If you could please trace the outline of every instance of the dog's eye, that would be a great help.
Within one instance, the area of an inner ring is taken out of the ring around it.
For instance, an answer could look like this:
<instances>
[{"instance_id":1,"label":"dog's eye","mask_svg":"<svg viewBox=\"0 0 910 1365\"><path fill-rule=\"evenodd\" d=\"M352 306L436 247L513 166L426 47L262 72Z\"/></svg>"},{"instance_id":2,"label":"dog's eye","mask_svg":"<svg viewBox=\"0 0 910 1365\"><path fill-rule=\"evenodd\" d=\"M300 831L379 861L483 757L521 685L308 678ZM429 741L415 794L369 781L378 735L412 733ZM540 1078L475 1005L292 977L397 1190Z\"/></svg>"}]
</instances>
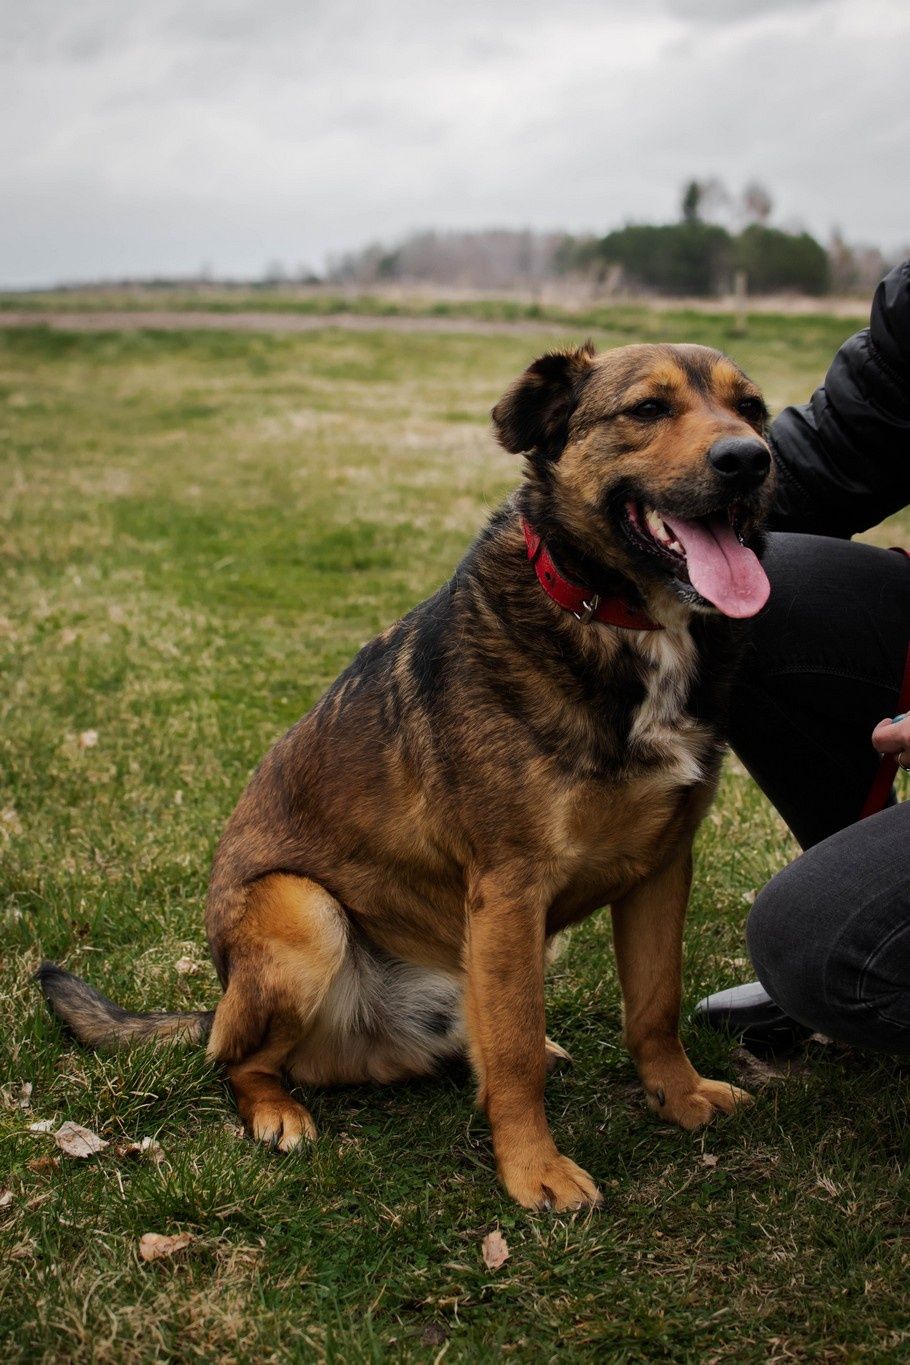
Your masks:
<instances>
[{"instance_id":1,"label":"dog's eye","mask_svg":"<svg viewBox=\"0 0 910 1365\"><path fill-rule=\"evenodd\" d=\"M765 414L764 404L762 400L754 396L748 396L739 400L737 404L737 408L741 415L750 421L759 421L763 419Z\"/></svg>"},{"instance_id":2,"label":"dog's eye","mask_svg":"<svg viewBox=\"0 0 910 1365\"><path fill-rule=\"evenodd\" d=\"M669 405L660 399L648 399L640 402L629 409L629 416L645 421L654 421L668 416L672 413Z\"/></svg>"}]
</instances>

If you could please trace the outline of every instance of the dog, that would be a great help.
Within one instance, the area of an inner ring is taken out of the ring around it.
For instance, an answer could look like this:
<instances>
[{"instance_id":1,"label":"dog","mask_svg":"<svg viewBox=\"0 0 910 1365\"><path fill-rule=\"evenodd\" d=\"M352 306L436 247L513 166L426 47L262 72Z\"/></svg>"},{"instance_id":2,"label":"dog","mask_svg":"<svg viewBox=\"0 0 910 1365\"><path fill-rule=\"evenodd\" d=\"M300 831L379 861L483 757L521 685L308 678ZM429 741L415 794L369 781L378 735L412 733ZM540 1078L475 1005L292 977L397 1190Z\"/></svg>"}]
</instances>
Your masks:
<instances>
[{"instance_id":1,"label":"dog","mask_svg":"<svg viewBox=\"0 0 910 1365\"><path fill-rule=\"evenodd\" d=\"M511 1197L530 1209L573 1210L601 1203L593 1178L557 1149L544 1113L545 1074L566 1053L545 1036L544 965L556 935L609 904L624 1007L624 1036L650 1105L662 1118L690 1130L750 1098L743 1090L698 1076L679 1041L682 931L690 885L692 837L714 794L722 757L724 716L742 619L760 610L770 589L759 559L772 479L765 404L758 388L724 354L696 345L634 345L597 354L591 342L537 358L492 408L494 432L505 450L524 457L524 482L489 521L446 585L367 645L309 712L268 752L239 801L216 852L205 916L209 942L224 994L212 1013L131 1015L52 963L39 971L46 998L80 1041L113 1047L157 1036L208 1042L209 1057L224 1066L250 1136L285 1151L316 1134L310 1113L286 1088L405 1080L468 1056L489 1121L498 1174Z\"/></svg>"}]
</instances>

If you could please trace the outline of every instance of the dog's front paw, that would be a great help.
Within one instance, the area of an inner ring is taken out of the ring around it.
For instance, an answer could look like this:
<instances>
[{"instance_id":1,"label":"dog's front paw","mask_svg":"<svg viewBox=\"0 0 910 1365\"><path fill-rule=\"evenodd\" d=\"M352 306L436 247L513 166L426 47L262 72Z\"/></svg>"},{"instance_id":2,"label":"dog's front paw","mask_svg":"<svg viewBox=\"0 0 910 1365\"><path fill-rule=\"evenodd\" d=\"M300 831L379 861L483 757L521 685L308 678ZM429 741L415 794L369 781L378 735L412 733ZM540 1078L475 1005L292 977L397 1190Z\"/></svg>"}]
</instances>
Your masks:
<instances>
[{"instance_id":1,"label":"dog's front paw","mask_svg":"<svg viewBox=\"0 0 910 1365\"><path fill-rule=\"evenodd\" d=\"M676 1088L671 1086L657 1087L648 1094L648 1104L663 1120L676 1124L686 1130L693 1130L711 1121L719 1111L730 1115L738 1106L752 1102L752 1096L746 1091L728 1083L706 1079L696 1076L694 1085Z\"/></svg>"},{"instance_id":2,"label":"dog's front paw","mask_svg":"<svg viewBox=\"0 0 910 1365\"><path fill-rule=\"evenodd\" d=\"M590 1175L572 1161L554 1150L541 1155L513 1159L500 1163L500 1174L505 1187L512 1198L525 1207L533 1210L558 1212L582 1210L602 1206L602 1197Z\"/></svg>"}]
</instances>

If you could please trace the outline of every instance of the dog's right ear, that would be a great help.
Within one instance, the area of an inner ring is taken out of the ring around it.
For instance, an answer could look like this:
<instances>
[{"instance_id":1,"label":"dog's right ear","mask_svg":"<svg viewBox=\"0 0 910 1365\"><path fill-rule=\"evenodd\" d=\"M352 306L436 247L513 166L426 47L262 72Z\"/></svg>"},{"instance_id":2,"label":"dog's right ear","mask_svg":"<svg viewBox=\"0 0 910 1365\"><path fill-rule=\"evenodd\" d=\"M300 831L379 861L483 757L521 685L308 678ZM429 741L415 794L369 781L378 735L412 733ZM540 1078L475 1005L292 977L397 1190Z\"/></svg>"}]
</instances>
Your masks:
<instances>
[{"instance_id":1,"label":"dog's right ear","mask_svg":"<svg viewBox=\"0 0 910 1365\"><path fill-rule=\"evenodd\" d=\"M514 382L494 407L491 414L497 440L511 453L535 453L546 458L558 458L565 444L570 416L577 402L583 382L590 372L596 349L590 340L580 347L560 352L550 352L537 359Z\"/></svg>"}]
</instances>

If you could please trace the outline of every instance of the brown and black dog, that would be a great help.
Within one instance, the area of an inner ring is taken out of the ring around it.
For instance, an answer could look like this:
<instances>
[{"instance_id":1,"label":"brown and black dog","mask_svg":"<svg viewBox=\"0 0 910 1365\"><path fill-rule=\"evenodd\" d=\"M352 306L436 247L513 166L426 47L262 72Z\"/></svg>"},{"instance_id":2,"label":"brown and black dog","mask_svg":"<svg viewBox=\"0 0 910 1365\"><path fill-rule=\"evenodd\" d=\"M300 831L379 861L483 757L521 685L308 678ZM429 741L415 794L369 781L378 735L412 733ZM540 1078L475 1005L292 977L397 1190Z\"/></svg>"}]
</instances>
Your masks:
<instances>
[{"instance_id":1,"label":"brown and black dog","mask_svg":"<svg viewBox=\"0 0 910 1365\"><path fill-rule=\"evenodd\" d=\"M736 628L726 617L749 617L763 605L769 588L757 557L770 477L765 405L755 385L723 354L698 346L637 345L596 355L591 345L542 357L520 376L492 410L496 436L507 450L527 455L525 483L492 518L446 585L364 648L313 709L272 748L242 795L216 853L205 923L224 994L214 1014L129 1015L69 974L47 963L40 974L46 997L80 1040L98 1046L157 1036L209 1037L209 1056L225 1065L245 1124L254 1137L285 1150L316 1133L310 1114L285 1087L400 1080L429 1073L451 1058L469 1055L489 1120L500 1177L513 1198L530 1208L573 1209L600 1202L593 1179L556 1148L544 1112L545 1073L562 1051L545 1037L544 976L549 943L558 933L609 903L624 1004L624 1034L651 1106L665 1119L691 1129L746 1098L742 1090L698 1076L678 1040L682 931L690 883L692 838L716 787ZM558 602L575 584L585 608L575 613Z\"/></svg>"}]
</instances>

